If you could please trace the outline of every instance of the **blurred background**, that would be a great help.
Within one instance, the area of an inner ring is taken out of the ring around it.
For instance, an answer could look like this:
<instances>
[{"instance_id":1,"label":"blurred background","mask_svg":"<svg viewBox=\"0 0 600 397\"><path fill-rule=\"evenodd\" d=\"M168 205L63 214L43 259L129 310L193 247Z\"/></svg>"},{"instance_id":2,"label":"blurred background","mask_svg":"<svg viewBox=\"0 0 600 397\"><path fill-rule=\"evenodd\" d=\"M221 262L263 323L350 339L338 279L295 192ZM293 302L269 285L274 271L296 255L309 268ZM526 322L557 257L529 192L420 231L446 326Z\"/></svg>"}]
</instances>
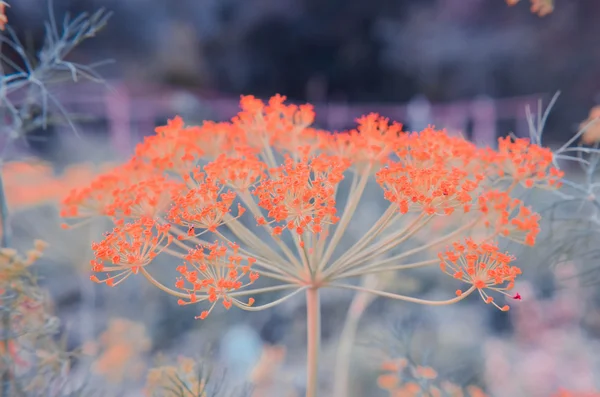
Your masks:
<instances>
[{"instance_id":1,"label":"blurred background","mask_svg":"<svg viewBox=\"0 0 600 397\"><path fill-rule=\"evenodd\" d=\"M108 92L97 86L80 86L69 94L70 107L90 105L98 112L109 113L112 135L126 152L133 144L126 135L133 135L134 142L153 128L148 124L179 113L192 113L194 118L228 119L236 110L240 93L266 97L280 92L293 101L308 101L318 106L319 123L331 129L346 129L365 111L376 110L416 130L430 122L458 129L471 136L475 130L484 143L494 143L493 134L527 134L524 108L559 91L563 93L551 116L546 136L560 141L573 134L592 106L600 103L600 53L597 49L599 4L596 0L560 1L556 6L559 11L541 18L530 12L527 0L509 8L504 0L327 0L182 0L174 2L135 0L125 2L105 0L54 0L53 8L59 21L67 11L73 15L104 7L114 12L107 29L77 49L70 57L83 64L114 59L113 63L97 69L117 92ZM7 11L12 25L31 52L42 44L48 9L44 0L18 0Z\"/></svg>"},{"instance_id":2,"label":"blurred background","mask_svg":"<svg viewBox=\"0 0 600 397\"><path fill-rule=\"evenodd\" d=\"M430 124L458 132L479 144L494 146L497 137L506 135L529 136L526 106L537 112L539 99L546 104L559 89L561 94L550 115L544 134L544 143L555 148L573 137L594 106L600 104L600 0L557 0L554 12L542 18L532 13L526 0L511 8L502 0L62 0L15 0L7 10L8 19L23 47L33 55L42 47L46 33L44 25L53 11L59 26L66 12L75 15L104 8L114 13L103 30L69 54L68 60L83 65L95 65L104 82L63 83L52 91L60 106L49 106L49 111L62 118L67 114L76 128L65 122L36 129L8 153L8 157L36 156L51 165L9 171L7 186L16 245L41 237L52 245L41 269L43 285L50 290L57 314L69 331L69 346L85 345L98 354L111 350L98 341L116 317L143 324L149 341L135 350L148 365L153 354L203 353L207 348L236 375L247 378L267 354L286 393L302 393L304 328L302 299L272 312L248 313L236 311L204 322L194 321L195 307L179 307L174 300L134 279L111 292L88 281L89 242L104 230L101 226L86 233L62 231L54 205L69 188L83 184L99 171L98 165L120 160L131 154L136 143L177 113L190 124L211 120L227 120L236 114L241 93L266 98L279 92L293 102L310 102L316 106L318 127L338 131L354 127L356 117L374 111L405 124L407 130L418 130ZM394 302L374 302L358 337L373 351L371 331L392 328L399 319L419 317L420 321L401 320L419 334L418 322L432 334L414 341L430 347L433 339L440 343L431 358L460 382L478 384L495 396L547 397L561 387L585 391L600 390L600 346L600 298L596 284L583 288L576 263L572 261L550 267L543 244L537 253L524 252L521 260L529 266L520 293L528 298L508 314L495 311L475 300L445 310L416 308ZM336 342L352 295L332 293L325 302L324 361L332 366ZM368 354L358 348L353 389L356 396L378 396L373 378L379 363L360 359ZM436 280L427 275L399 280L398 289L431 296ZM3 46L5 74L24 66L16 50ZM73 171L73 166L92 159L96 166ZM105 358L103 374L115 363ZM282 346L287 354L265 348ZM125 381L137 385L143 376ZM597 263L597 255L585 260Z\"/></svg>"}]
</instances>

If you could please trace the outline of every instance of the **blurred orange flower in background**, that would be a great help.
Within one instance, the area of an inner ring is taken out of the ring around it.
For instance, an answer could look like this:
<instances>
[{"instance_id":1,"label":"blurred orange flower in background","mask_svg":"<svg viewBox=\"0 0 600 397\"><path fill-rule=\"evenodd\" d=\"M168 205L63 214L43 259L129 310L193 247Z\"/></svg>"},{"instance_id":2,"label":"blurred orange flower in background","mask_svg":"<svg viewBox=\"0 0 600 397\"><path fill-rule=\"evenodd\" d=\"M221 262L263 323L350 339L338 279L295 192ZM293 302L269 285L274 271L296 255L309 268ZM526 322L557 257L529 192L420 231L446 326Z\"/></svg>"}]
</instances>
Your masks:
<instances>
[{"instance_id":1,"label":"blurred orange flower in background","mask_svg":"<svg viewBox=\"0 0 600 397\"><path fill-rule=\"evenodd\" d=\"M50 164L34 159L27 159L22 161L9 162L3 166L2 173L8 206L10 211L22 210L40 205L58 203L67 192L74 188L84 186L98 173L106 167L103 166L96 170L91 164L76 164L69 167L60 175L55 175Z\"/></svg>"},{"instance_id":2,"label":"blurred orange flower in background","mask_svg":"<svg viewBox=\"0 0 600 397\"><path fill-rule=\"evenodd\" d=\"M438 373L433 367L410 364L406 358L398 358L386 360L382 363L380 368L382 372L377 379L377 383L380 389L387 391L390 397L440 397L444 396L453 397L485 397L488 395L480 388L473 385L463 387L446 380L439 380Z\"/></svg>"},{"instance_id":3,"label":"blurred orange flower in background","mask_svg":"<svg viewBox=\"0 0 600 397\"><path fill-rule=\"evenodd\" d=\"M582 144L591 145L600 142L600 105L599 105L592 108L587 119L582 122L579 127L582 129L588 124L590 124L585 131L582 136Z\"/></svg>"},{"instance_id":4,"label":"blurred orange flower in background","mask_svg":"<svg viewBox=\"0 0 600 397\"><path fill-rule=\"evenodd\" d=\"M600 392L581 392L569 391L564 389L560 389L557 393L552 396L553 397L600 397Z\"/></svg>"},{"instance_id":5,"label":"blurred orange flower in background","mask_svg":"<svg viewBox=\"0 0 600 397\"><path fill-rule=\"evenodd\" d=\"M531 12L536 14L541 17L545 16L553 12L554 9L553 0L531 0Z\"/></svg>"},{"instance_id":6,"label":"blurred orange flower in background","mask_svg":"<svg viewBox=\"0 0 600 397\"><path fill-rule=\"evenodd\" d=\"M531 12L538 15L538 16L543 17L553 12L554 8L554 0L531 0ZM521 0L506 0L506 2L509 6L513 6L517 4Z\"/></svg>"},{"instance_id":7,"label":"blurred orange flower in background","mask_svg":"<svg viewBox=\"0 0 600 397\"><path fill-rule=\"evenodd\" d=\"M265 395L271 395L275 390L279 395L287 397L297 397L298 395L293 389L290 379L287 379L287 375L283 371L283 367L287 354L286 346L278 345L265 345L260 358L251 373L249 379L253 387L252 397L261 397Z\"/></svg>"},{"instance_id":8,"label":"blurred orange flower in background","mask_svg":"<svg viewBox=\"0 0 600 397\"><path fill-rule=\"evenodd\" d=\"M9 22L5 13L6 12L5 8L9 5L8 4L2 1L0 1L0 30L4 31L3 30L5 29L5 25Z\"/></svg>"},{"instance_id":9,"label":"blurred orange flower in background","mask_svg":"<svg viewBox=\"0 0 600 397\"><path fill-rule=\"evenodd\" d=\"M145 367L144 362L140 359L140 355L150 349L151 342L146 332L145 325L121 318L115 318L110 321L108 328L101 336L98 344L92 343L86 346L89 353L93 353L93 350L100 350L100 354L94 363L93 368L93 372L102 376L111 383L118 384L128 379L139 379L142 375Z\"/></svg>"}]
</instances>

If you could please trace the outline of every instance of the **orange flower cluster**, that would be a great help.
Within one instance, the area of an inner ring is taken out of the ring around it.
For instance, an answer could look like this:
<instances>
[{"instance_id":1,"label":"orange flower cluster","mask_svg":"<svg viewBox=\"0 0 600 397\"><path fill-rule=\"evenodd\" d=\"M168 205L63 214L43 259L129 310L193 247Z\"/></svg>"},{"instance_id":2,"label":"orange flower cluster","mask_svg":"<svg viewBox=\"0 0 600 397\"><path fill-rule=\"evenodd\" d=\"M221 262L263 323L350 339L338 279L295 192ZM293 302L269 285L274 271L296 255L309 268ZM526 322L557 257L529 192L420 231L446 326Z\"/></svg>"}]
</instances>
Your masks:
<instances>
[{"instance_id":1,"label":"orange flower cluster","mask_svg":"<svg viewBox=\"0 0 600 397\"><path fill-rule=\"evenodd\" d=\"M133 274L137 274L141 268L149 264L173 239L169 234L170 224L160 224L151 218L143 217L132 223L124 224L120 220L112 232L108 233L103 241L91 245L95 255L95 259L91 261L92 271L96 273L107 272L115 272L115 275L107 274L107 278L101 280L95 275L91 275L91 280L98 283L105 283L110 286L115 286ZM105 266L104 262L109 262L113 265Z\"/></svg>"},{"instance_id":2,"label":"orange flower cluster","mask_svg":"<svg viewBox=\"0 0 600 397\"><path fill-rule=\"evenodd\" d=\"M182 275L176 282L176 288L185 290L189 297L188 301L181 299L177 302L182 305L198 302L197 293L203 292L207 295L207 299L212 305L209 310L204 311L196 318L205 319L214 308L216 303L220 300L226 309L230 309L234 301L239 305L245 305L228 294L255 282L259 278L259 274L251 270L251 266L257 261L253 258L244 258L238 254L239 247L232 243L228 244L232 254L228 254L227 247L215 243L206 247L191 249L185 259L188 265L184 264L177 267L177 272ZM241 281L244 276L248 276L249 282L245 284ZM254 299L250 298L246 306L250 306L254 303Z\"/></svg>"},{"instance_id":3,"label":"orange flower cluster","mask_svg":"<svg viewBox=\"0 0 600 397\"><path fill-rule=\"evenodd\" d=\"M460 167L475 173L475 176L481 176L481 169L478 168L479 161L481 161L481 151L472 143L460 137L448 135L445 130L436 130L432 127L428 127L422 131L409 134L402 134L398 143L394 146L394 150L399 162L404 164L408 164L421 167L427 167L433 164L444 164L448 166ZM491 163L495 160L491 158Z\"/></svg>"},{"instance_id":4,"label":"orange flower cluster","mask_svg":"<svg viewBox=\"0 0 600 397\"><path fill-rule=\"evenodd\" d=\"M390 156L405 138L406 134L402 132L402 124L396 123L390 123L388 119L382 117L374 113L372 113L357 119L358 127L347 132L333 134L325 133L321 131L317 133L319 149L329 154L351 161L356 169L359 170L369 167L377 169L383 165L389 164Z\"/></svg>"},{"instance_id":5,"label":"orange flower cluster","mask_svg":"<svg viewBox=\"0 0 600 397\"><path fill-rule=\"evenodd\" d=\"M481 388L471 385L464 388L451 382L439 379L437 371L433 367L416 365L403 358L397 358L384 361L381 366L382 374L378 377L377 382L379 387L388 392L390 397L486 397L487 395Z\"/></svg>"},{"instance_id":6,"label":"orange flower cluster","mask_svg":"<svg viewBox=\"0 0 600 397\"><path fill-rule=\"evenodd\" d=\"M504 292L513 289L515 279L521 272L520 268L509 265L515 258L505 253L501 253L496 245L488 243L478 244L467 238L464 244L454 243L453 248L439 254L441 270L454 278L474 286L478 291L485 302L490 303L503 311L510 310L508 305L501 307L496 304L493 298L486 293L485 288L511 296ZM459 297L463 292L457 289L456 293Z\"/></svg>"},{"instance_id":7,"label":"orange flower cluster","mask_svg":"<svg viewBox=\"0 0 600 397\"><path fill-rule=\"evenodd\" d=\"M100 175L84 188L74 189L63 199L61 215L66 218L87 218L99 215L104 215L119 218L125 218L145 216L155 217L159 215L169 207L174 192L181 190L183 185L181 181L173 180L151 168L148 164L136 161L131 161Z\"/></svg>"},{"instance_id":8,"label":"orange flower cluster","mask_svg":"<svg viewBox=\"0 0 600 397\"><path fill-rule=\"evenodd\" d=\"M478 200L479 210L485 215L485 226L489 228L494 227L496 232L517 242L532 246L535 244L535 240L540 230L539 225L540 218L539 214L532 212L529 208L524 206L522 200L511 198L507 192L501 192L497 190L491 190L479 196Z\"/></svg>"},{"instance_id":9,"label":"orange flower cluster","mask_svg":"<svg viewBox=\"0 0 600 397\"><path fill-rule=\"evenodd\" d=\"M208 141L211 137L207 134L203 134L202 130L196 127L189 128L185 128L183 119L177 117L168 121L167 126L157 127L155 136L146 137L143 142L136 147L135 156L151 165L154 169L162 171L170 171L184 173L192 171L195 167L195 160L204 153L200 144L203 141Z\"/></svg>"},{"instance_id":10,"label":"orange flower cluster","mask_svg":"<svg viewBox=\"0 0 600 397\"><path fill-rule=\"evenodd\" d=\"M304 105L298 106L285 104L286 96L274 95L266 105L261 100L251 96L242 96L240 103L241 111L232 120L231 126L235 131L236 142L255 150L262 151L270 147L274 147L284 152L296 153L300 147L314 140L315 131L308 127L313 123L315 116L312 105Z\"/></svg>"},{"instance_id":11,"label":"orange flower cluster","mask_svg":"<svg viewBox=\"0 0 600 397\"><path fill-rule=\"evenodd\" d=\"M239 192L245 193L259 181L266 178L265 170L266 165L255 156L251 154L247 156L241 155L238 157L232 157L225 155L221 155L212 162L204 166L204 170L210 178Z\"/></svg>"},{"instance_id":12,"label":"orange flower cluster","mask_svg":"<svg viewBox=\"0 0 600 397\"><path fill-rule=\"evenodd\" d=\"M473 144L460 138L448 136L444 131L437 131L432 128L428 128L419 133L403 134L397 139L393 149L398 160L381 169L376 176L376 180L383 188L385 198L399 205L401 214L411 211L423 211L429 215L438 214L450 215L458 208L466 213L470 211L472 202L485 176L481 171L483 158Z\"/></svg>"},{"instance_id":13,"label":"orange flower cluster","mask_svg":"<svg viewBox=\"0 0 600 397\"><path fill-rule=\"evenodd\" d=\"M537 187L560 187L560 179L564 176L563 172L553 167L553 155L551 150L530 143L529 139L524 138L514 139L510 137L499 138L499 147L497 151L488 150L486 154L492 169L497 173L499 177L509 177L515 183L521 184L528 188Z\"/></svg>"},{"instance_id":14,"label":"orange flower cluster","mask_svg":"<svg viewBox=\"0 0 600 397\"><path fill-rule=\"evenodd\" d=\"M229 213L236 196L235 192L223 192L222 186L215 180L196 170L193 177L186 177L188 189L180 189L178 194L173 197L172 206L168 214L168 219L176 224L188 226L188 236L198 236L203 232L196 234L196 229L204 229L213 232L221 225L225 222L225 218ZM240 206L238 216L242 215L245 210Z\"/></svg>"},{"instance_id":15,"label":"orange flower cluster","mask_svg":"<svg viewBox=\"0 0 600 397\"><path fill-rule=\"evenodd\" d=\"M476 190L481 179L471 179L471 175L465 171L455 168L449 169L442 164L435 164L426 168L422 168L396 163L378 172L376 176L378 183L385 189L384 197L388 200L397 204L401 213L405 214L411 211L422 211L429 215L438 214L452 214L457 206L465 212L469 212L471 203L473 199L472 192Z\"/></svg>"},{"instance_id":16,"label":"orange flower cluster","mask_svg":"<svg viewBox=\"0 0 600 397\"><path fill-rule=\"evenodd\" d=\"M229 122L186 126L182 118L176 117L139 144L129 162L95 178L88 187L73 190L65 199L62 214L67 219L79 220L93 216L108 216L116 222L116 228L94 247L96 258L92 263L92 271L114 274L101 281L94 275L94 281L115 285L131 274L140 273L156 286L178 298L182 304L209 301L213 305L198 317L205 318L220 300L227 309L233 305L249 310L254 299L242 302L236 298L249 293L240 290L253 283L260 275L304 287L308 285L324 286L347 273L355 275L361 258L377 257L379 251L399 244L393 240L379 242L356 255L329 262L335 245L357 206L369 180L374 180L382 187L384 196L395 208L394 220L415 215L425 223L396 235L401 242L434 218L454 216L467 226L485 227L485 241L503 237L532 246L539 231L539 216L511 196L515 188L558 188L563 173L553 167L552 152L522 139L500 139L498 150L480 148L460 137L453 137L432 127L420 132L402 132L402 126L376 114L361 117L355 130L334 134L312 128L314 113L311 105L286 105L285 97L276 95L266 103L252 96L242 96L241 112ZM485 300L490 301L483 289L501 290L500 281L512 283L519 269L508 266L508 256L497 252L494 245L469 241L462 251L444 259L452 276L477 286ZM174 291L149 275L146 267L161 252L183 260ZM347 175L353 176L344 214L339 214L339 187ZM268 244L246 225L249 215L267 234ZM285 233L294 240L296 252L286 244ZM383 221L372 233L382 232L386 225ZM212 235L217 243L209 243L203 238ZM338 267L328 273L327 266Z\"/></svg>"},{"instance_id":17,"label":"orange flower cluster","mask_svg":"<svg viewBox=\"0 0 600 397\"><path fill-rule=\"evenodd\" d=\"M321 233L323 223L333 224L337 222L336 211L335 188L343 178L343 173L349 166L348 162L340 158L323 155L319 155L310 160L306 159L295 162L289 157L285 160L285 165L271 170L271 178L263 180L256 188L254 193L258 198L258 205L268 211L267 216L270 220L268 222L264 216L257 219L259 225L281 223L273 228L273 234L280 235L286 229L301 235L308 229L314 233Z\"/></svg>"}]
</instances>

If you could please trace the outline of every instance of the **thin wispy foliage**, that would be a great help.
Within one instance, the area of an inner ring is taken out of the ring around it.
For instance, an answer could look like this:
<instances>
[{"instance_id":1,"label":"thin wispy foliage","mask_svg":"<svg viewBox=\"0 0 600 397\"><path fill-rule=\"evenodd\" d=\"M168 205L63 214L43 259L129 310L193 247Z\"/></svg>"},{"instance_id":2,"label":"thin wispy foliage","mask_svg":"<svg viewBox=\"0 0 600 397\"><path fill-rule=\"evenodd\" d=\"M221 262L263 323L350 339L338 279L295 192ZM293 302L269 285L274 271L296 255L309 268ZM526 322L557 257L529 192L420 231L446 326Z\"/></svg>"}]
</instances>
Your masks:
<instances>
[{"instance_id":1,"label":"thin wispy foliage","mask_svg":"<svg viewBox=\"0 0 600 397\"><path fill-rule=\"evenodd\" d=\"M24 46L15 30L8 24L0 37L0 116L5 121L0 128L0 151L1 158L5 158L14 141L37 129L45 129L52 124L66 124L74 132L78 132L73 118L62 104L54 90L66 83L75 83L85 80L100 83L104 83L96 69L110 61L104 61L87 65L68 60L69 55L86 40L94 37L106 24L112 14L102 9L91 14L83 13L73 18L67 13L60 24L56 18L53 8L53 2L49 0L49 21L45 23L45 36L44 43L35 56Z\"/></svg>"},{"instance_id":2,"label":"thin wispy foliage","mask_svg":"<svg viewBox=\"0 0 600 397\"><path fill-rule=\"evenodd\" d=\"M554 267L563 263L575 261L580 271L576 276L581 278L582 285L592 285L600 282L600 267L597 262L600 252L597 242L600 235L600 168L600 141L596 137L596 132L600 126L600 115L593 108L588 118L581 123L577 132L565 142L553 151L553 163L568 171L562 180L563 188L554 191L547 198L547 203L541 211L548 226L548 233L540 242L541 263ZM544 145L543 138L547 120L561 93L556 93L545 109L539 101L537 111L526 109L531 140L540 145Z\"/></svg>"}]
</instances>

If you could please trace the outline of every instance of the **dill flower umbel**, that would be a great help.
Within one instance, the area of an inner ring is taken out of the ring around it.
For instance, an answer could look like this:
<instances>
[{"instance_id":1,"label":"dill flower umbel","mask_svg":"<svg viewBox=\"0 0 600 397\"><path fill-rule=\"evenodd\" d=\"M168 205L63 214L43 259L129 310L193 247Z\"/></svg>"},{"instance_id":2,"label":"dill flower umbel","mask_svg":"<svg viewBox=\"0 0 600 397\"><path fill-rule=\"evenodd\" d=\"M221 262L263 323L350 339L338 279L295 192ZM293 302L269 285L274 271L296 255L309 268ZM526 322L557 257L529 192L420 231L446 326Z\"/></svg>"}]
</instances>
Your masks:
<instances>
[{"instance_id":1,"label":"dill flower umbel","mask_svg":"<svg viewBox=\"0 0 600 397\"><path fill-rule=\"evenodd\" d=\"M557 189L563 174L552 166L553 152L523 139L500 138L498 150L479 148L464 139L430 127L420 132L402 132L402 126L374 113L358 118L356 129L333 134L310 127L315 115L310 105L287 105L283 96L276 95L266 103L252 96L242 96L240 113L229 122L188 126L177 116L137 146L134 156L126 163L96 178L86 188L73 190L64 201L63 216L76 225L98 216L111 217L116 227L101 242L92 244L97 258L91 262L92 280L114 286L132 275L146 278L151 284L178 299L180 305L204 304L197 318L206 319L220 303L226 309L263 310L277 305L302 292L306 295L308 327L308 396L316 395L320 308L319 290L326 287L348 289L419 304L444 305L459 302L477 290L485 302L505 311L508 306L497 304L488 292L508 294L521 270L512 263L513 257L498 250L499 238L533 246L539 231L539 216L516 197L527 189ZM433 301L356 285L350 279L366 275L439 265L442 260L442 271L469 288L445 300ZM361 226L365 234L346 250L339 245L356 213L366 204L365 192L378 186L388 205L374 224ZM153 275L154 258L168 254L179 261L175 280L157 280ZM256 295L270 293L285 294L256 306ZM438 258L422 259L433 251L441 252ZM425 243L421 242L423 235L430 237Z\"/></svg>"}]
</instances>

